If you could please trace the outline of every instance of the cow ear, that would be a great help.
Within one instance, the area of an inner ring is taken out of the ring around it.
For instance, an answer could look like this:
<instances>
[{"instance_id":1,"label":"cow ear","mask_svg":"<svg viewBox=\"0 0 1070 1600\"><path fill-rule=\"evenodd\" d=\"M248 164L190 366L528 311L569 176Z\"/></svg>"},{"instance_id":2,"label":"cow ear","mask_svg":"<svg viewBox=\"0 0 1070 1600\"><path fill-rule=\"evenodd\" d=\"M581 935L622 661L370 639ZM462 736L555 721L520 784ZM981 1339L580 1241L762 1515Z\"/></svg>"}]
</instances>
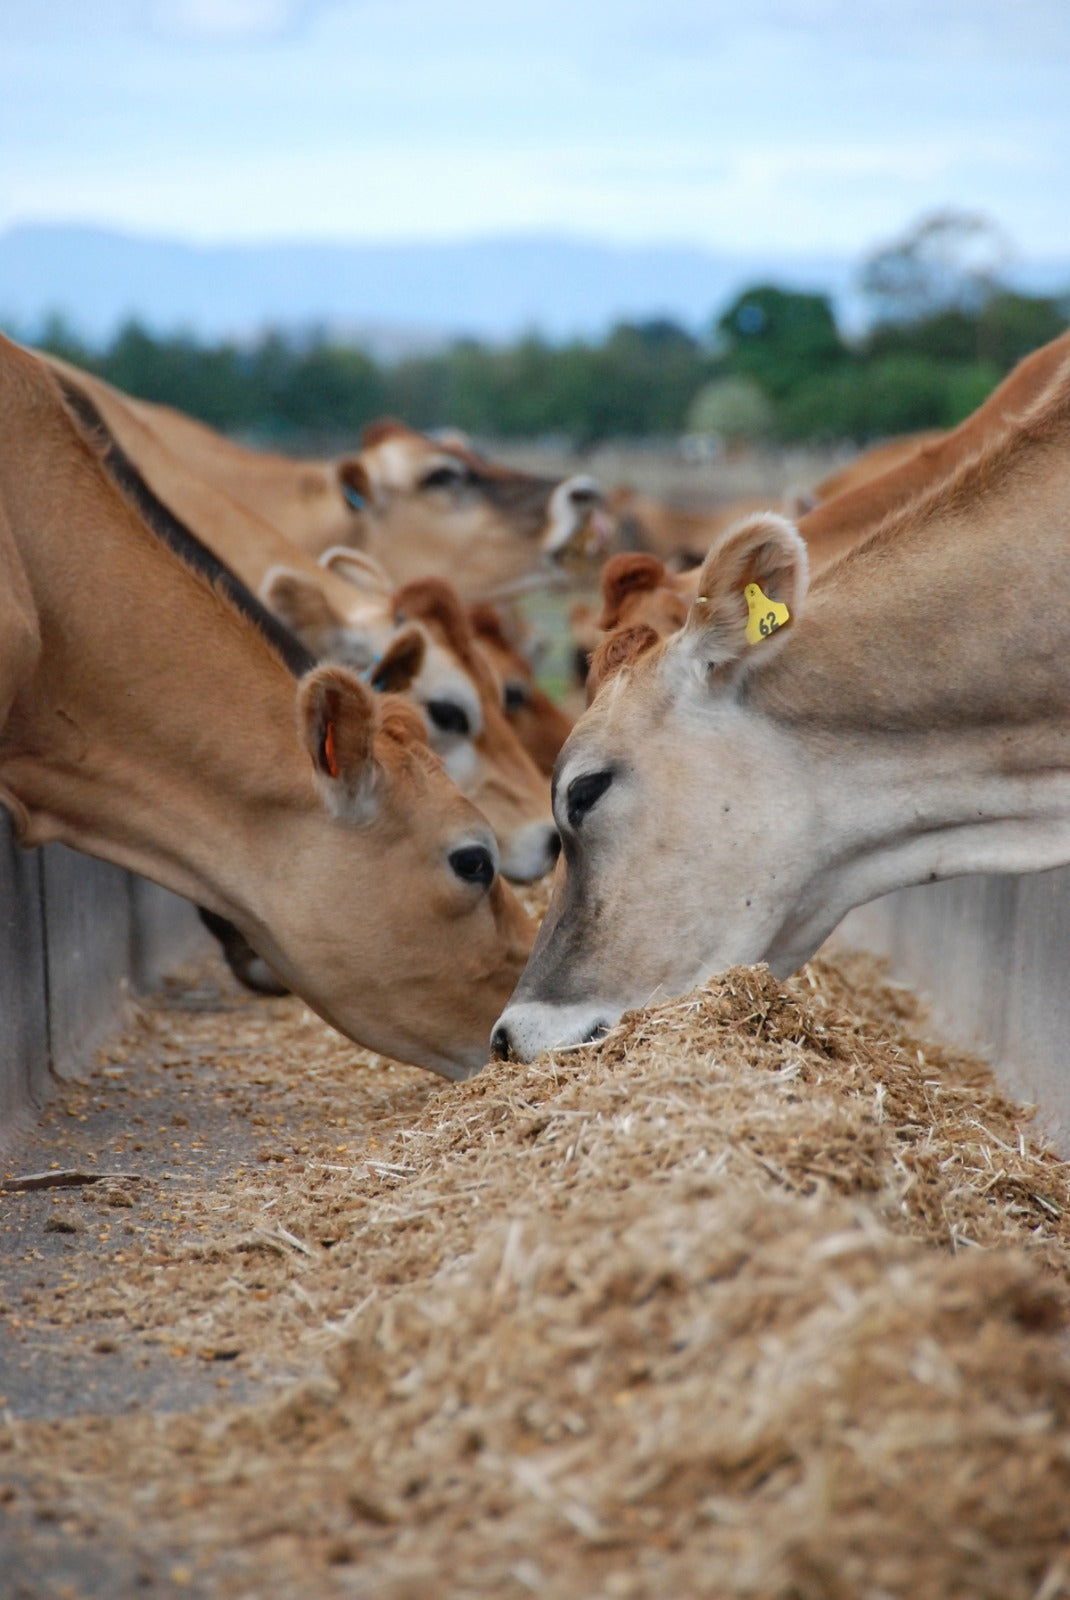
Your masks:
<instances>
[{"instance_id":1,"label":"cow ear","mask_svg":"<svg viewBox=\"0 0 1070 1600\"><path fill-rule=\"evenodd\" d=\"M276 566L269 569L260 585L260 597L270 610L306 643L315 648L314 642L324 630L337 627L342 620L335 612L323 591L314 580L303 574L283 566Z\"/></svg>"},{"instance_id":2,"label":"cow ear","mask_svg":"<svg viewBox=\"0 0 1070 1600\"><path fill-rule=\"evenodd\" d=\"M619 552L606 562L601 574L602 610L597 626L606 632L619 624L622 604L629 594L653 591L666 581L667 569L659 557L647 552Z\"/></svg>"},{"instance_id":3,"label":"cow ear","mask_svg":"<svg viewBox=\"0 0 1070 1600\"><path fill-rule=\"evenodd\" d=\"M692 604L682 636L682 646L704 670L726 665L759 666L782 644L799 615L808 585L808 557L805 543L790 520L773 513L762 513L732 527L710 552L700 570L697 596Z\"/></svg>"},{"instance_id":4,"label":"cow ear","mask_svg":"<svg viewBox=\"0 0 1070 1600\"><path fill-rule=\"evenodd\" d=\"M591 704L602 685L624 667L630 664L660 641L655 629L644 623L615 629L603 639L592 654L588 668L586 685L587 703Z\"/></svg>"},{"instance_id":5,"label":"cow ear","mask_svg":"<svg viewBox=\"0 0 1070 1600\"><path fill-rule=\"evenodd\" d=\"M319 564L363 592L380 597L387 597L393 593L393 584L381 566L374 558L362 551L344 545L330 547L319 556Z\"/></svg>"},{"instance_id":6,"label":"cow ear","mask_svg":"<svg viewBox=\"0 0 1070 1600\"><path fill-rule=\"evenodd\" d=\"M343 499L352 511L362 513L375 508L375 493L371 478L360 456L353 455L342 458L336 465L337 480Z\"/></svg>"},{"instance_id":7,"label":"cow ear","mask_svg":"<svg viewBox=\"0 0 1070 1600\"><path fill-rule=\"evenodd\" d=\"M371 676L372 687L379 693L403 693L410 687L422 668L426 654L427 638L422 628L414 624L402 628L391 640Z\"/></svg>"},{"instance_id":8,"label":"cow ear","mask_svg":"<svg viewBox=\"0 0 1070 1600\"><path fill-rule=\"evenodd\" d=\"M377 811L379 769L374 754L374 739L377 723L377 707L374 694L359 678L341 666L326 665L315 669L300 681L298 696L298 728L311 758L318 785L332 814L344 820L359 822L369 821Z\"/></svg>"}]
</instances>

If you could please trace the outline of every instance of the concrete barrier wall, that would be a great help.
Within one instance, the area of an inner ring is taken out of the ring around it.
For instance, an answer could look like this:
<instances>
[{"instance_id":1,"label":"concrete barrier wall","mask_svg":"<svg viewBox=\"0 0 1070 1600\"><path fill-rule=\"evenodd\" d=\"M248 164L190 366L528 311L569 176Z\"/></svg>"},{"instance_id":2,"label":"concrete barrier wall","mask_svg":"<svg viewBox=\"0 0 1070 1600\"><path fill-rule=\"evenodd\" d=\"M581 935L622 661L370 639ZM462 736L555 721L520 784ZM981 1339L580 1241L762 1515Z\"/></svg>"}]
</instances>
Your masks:
<instances>
[{"instance_id":1,"label":"concrete barrier wall","mask_svg":"<svg viewBox=\"0 0 1070 1600\"><path fill-rule=\"evenodd\" d=\"M94 1050L120 1020L123 1000L128 991L151 986L203 936L193 906L147 881L56 844L32 852L19 849L8 816L0 810L0 1142L46 1097L50 1075L75 1076L91 1063Z\"/></svg>"},{"instance_id":2,"label":"concrete barrier wall","mask_svg":"<svg viewBox=\"0 0 1070 1600\"><path fill-rule=\"evenodd\" d=\"M119 1019L126 990L150 988L203 937L195 911L188 903L152 884L58 845L26 853L17 847L7 816L0 810L0 1137L47 1094L49 1075L75 1076L91 1062L93 1051ZM892 975L918 991L931 1005L935 1023L948 1037L988 1056L1009 1093L1040 1106L1043 1126L1066 1154L1070 1149L1070 868L1022 877L973 877L903 890L851 912L834 937L887 958Z\"/></svg>"},{"instance_id":3,"label":"concrete barrier wall","mask_svg":"<svg viewBox=\"0 0 1070 1600\"><path fill-rule=\"evenodd\" d=\"M887 958L892 975L918 992L930 1004L937 1027L950 1039L976 1049L991 1061L1000 1082L1013 1097L1038 1105L1041 1125L1065 1155L1070 1147L1070 868L1018 877L978 876L902 890L850 912L834 937Z\"/></svg>"}]
</instances>

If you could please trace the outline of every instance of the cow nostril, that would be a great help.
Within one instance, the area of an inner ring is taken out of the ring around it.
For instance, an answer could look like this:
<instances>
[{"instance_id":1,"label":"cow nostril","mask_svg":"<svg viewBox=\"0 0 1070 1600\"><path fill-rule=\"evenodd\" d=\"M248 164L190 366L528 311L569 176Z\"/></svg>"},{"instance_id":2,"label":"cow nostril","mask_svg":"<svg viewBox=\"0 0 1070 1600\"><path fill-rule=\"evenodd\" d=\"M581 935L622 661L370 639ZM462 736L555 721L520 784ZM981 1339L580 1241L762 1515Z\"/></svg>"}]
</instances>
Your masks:
<instances>
[{"instance_id":1,"label":"cow nostril","mask_svg":"<svg viewBox=\"0 0 1070 1600\"><path fill-rule=\"evenodd\" d=\"M508 1031L503 1027L498 1027L493 1033L491 1041L491 1052L493 1057L505 1060L509 1059L511 1046Z\"/></svg>"}]
</instances>

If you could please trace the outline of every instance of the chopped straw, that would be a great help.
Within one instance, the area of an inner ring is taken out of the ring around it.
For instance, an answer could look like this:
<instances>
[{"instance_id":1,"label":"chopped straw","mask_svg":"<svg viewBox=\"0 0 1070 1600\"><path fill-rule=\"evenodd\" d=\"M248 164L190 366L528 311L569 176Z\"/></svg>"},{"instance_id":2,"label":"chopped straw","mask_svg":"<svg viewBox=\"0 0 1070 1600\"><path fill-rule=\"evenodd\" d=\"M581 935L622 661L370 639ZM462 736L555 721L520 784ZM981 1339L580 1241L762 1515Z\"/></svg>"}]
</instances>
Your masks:
<instances>
[{"instance_id":1,"label":"chopped straw","mask_svg":"<svg viewBox=\"0 0 1070 1600\"><path fill-rule=\"evenodd\" d=\"M916 1004L862 959L818 960L785 985L761 969L737 969L676 1002L629 1015L599 1043L521 1066L497 1062L460 1087L361 1056L291 1000L214 1016L147 1010L143 1023L172 1060L216 1064L219 1081L260 1125L256 1160L160 1187L179 1225L149 1230L120 1273L87 1275L75 1295L86 1321L108 1319L132 1355L148 1338L226 1357L264 1384L251 1400L226 1408L13 1421L0 1430L0 1477L75 1537L168 1554L186 1585L217 1597L288 1596L733 1596L787 1600L899 1596L1047 1600L1070 1593L1070 1366L1066 1345L1070 1170L1031 1135L1028 1114L1002 1097L979 1061L922 1041Z\"/></svg>"}]
</instances>

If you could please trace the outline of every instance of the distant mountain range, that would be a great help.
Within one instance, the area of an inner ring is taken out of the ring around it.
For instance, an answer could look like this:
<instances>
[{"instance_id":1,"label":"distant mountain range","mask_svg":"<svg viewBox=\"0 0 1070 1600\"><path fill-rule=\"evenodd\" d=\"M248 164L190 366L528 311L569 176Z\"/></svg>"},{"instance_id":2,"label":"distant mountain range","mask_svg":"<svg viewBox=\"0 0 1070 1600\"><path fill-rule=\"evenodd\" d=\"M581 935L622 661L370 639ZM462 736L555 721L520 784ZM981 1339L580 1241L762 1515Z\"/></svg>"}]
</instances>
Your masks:
<instances>
[{"instance_id":1,"label":"distant mountain range","mask_svg":"<svg viewBox=\"0 0 1070 1600\"><path fill-rule=\"evenodd\" d=\"M58 313L91 344L106 341L125 320L136 317L158 334L186 330L203 339L251 337L272 326L289 332L324 330L353 337L385 360L465 335L500 342L533 328L554 341L573 336L600 337L616 320L667 317L697 331L742 288L761 281L830 293L846 325L859 322L860 309L852 288L859 263L842 257L743 253L732 256L675 246L620 247L574 238L539 235L407 244L285 243L207 247L158 238L139 238L86 226L24 225L0 233L0 325L33 338L48 315ZM1070 261L1034 263L1015 272L1017 282L1037 293L1070 289Z\"/></svg>"}]
</instances>

